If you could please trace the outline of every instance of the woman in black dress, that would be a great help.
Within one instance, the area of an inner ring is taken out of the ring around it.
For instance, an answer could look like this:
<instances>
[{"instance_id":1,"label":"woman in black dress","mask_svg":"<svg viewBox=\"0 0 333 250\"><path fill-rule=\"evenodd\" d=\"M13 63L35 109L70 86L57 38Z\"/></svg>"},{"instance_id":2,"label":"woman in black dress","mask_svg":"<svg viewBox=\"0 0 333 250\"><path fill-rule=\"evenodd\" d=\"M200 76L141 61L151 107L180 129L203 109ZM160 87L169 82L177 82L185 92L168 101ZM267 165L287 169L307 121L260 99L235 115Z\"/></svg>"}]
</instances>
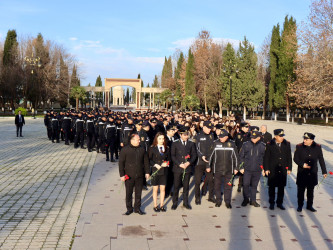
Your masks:
<instances>
[{"instance_id":1,"label":"woman in black dress","mask_svg":"<svg viewBox=\"0 0 333 250\"><path fill-rule=\"evenodd\" d=\"M151 183L153 187L153 193L154 211L157 212L161 211L165 212L166 210L164 206L165 190L167 179L167 171L166 167L168 167L171 159L170 154L170 150L167 144L164 133L158 132L156 135L152 145L149 149L148 156L149 154L149 159L152 170ZM160 208L157 204L157 200L158 188L160 188Z\"/></svg>"}]
</instances>

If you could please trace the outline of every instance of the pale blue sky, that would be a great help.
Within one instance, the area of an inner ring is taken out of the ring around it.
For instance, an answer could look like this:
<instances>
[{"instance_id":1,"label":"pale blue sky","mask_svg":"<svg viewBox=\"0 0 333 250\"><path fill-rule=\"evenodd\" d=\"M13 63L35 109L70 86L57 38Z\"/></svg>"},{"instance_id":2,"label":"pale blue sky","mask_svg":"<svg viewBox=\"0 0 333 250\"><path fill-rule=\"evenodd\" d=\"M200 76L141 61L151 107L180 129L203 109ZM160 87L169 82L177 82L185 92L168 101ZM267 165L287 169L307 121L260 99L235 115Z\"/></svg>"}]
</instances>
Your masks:
<instances>
[{"instance_id":1,"label":"pale blue sky","mask_svg":"<svg viewBox=\"0 0 333 250\"><path fill-rule=\"evenodd\" d=\"M179 0L157 1L152 0L130 1L83 0L79 1L62 0L58 1L38 0L22 1L14 0L0 0L0 40L4 41L8 29L16 29L18 36L27 35L35 36L40 32L47 39L54 40L62 45L72 54L76 56L82 70L82 85L94 84L98 75L103 78L136 78L139 72L145 84L152 82L155 74L160 76L165 56L172 55L177 47L187 52L190 41L203 29L209 30L214 38L222 39L242 40L245 35L258 48L272 30L273 25L283 22L285 15L291 15L299 22L305 20L309 12L310 0L241 0L227 1L208 0L204 1L190 0Z\"/></svg>"}]
</instances>

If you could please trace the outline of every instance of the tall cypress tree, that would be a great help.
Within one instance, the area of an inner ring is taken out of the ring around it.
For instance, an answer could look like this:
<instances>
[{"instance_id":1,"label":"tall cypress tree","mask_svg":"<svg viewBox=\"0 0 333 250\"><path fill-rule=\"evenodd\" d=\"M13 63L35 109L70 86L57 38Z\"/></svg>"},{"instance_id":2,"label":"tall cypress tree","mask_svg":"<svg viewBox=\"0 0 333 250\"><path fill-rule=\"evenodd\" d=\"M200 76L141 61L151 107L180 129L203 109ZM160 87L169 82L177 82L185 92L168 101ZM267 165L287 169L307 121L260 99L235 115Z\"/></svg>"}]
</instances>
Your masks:
<instances>
[{"instance_id":1,"label":"tall cypress tree","mask_svg":"<svg viewBox=\"0 0 333 250\"><path fill-rule=\"evenodd\" d=\"M281 44L280 29L279 24L277 24L277 25L273 27L271 39L270 50L270 60L269 69L270 73L269 92L269 103L270 109L271 111L276 108L275 99L275 94L277 87L277 80L279 61L279 53Z\"/></svg>"},{"instance_id":2,"label":"tall cypress tree","mask_svg":"<svg viewBox=\"0 0 333 250\"><path fill-rule=\"evenodd\" d=\"M95 85L95 87L102 87L102 81L100 75L99 75L96 80ZM95 97L98 99L102 99L102 92L97 92L96 94L95 92Z\"/></svg>"},{"instance_id":3,"label":"tall cypress tree","mask_svg":"<svg viewBox=\"0 0 333 250\"><path fill-rule=\"evenodd\" d=\"M180 71L181 73L183 63L185 60L183 53L182 51L179 56L179 58L177 62L177 67L175 69L175 75L174 79L175 83L175 98L177 103L179 103L181 100L181 94L182 96L181 90L182 88L180 80Z\"/></svg>"},{"instance_id":4,"label":"tall cypress tree","mask_svg":"<svg viewBox=\"0 0 333 250\"><path fill-rule=\"evenodd\" d=\"M6 66L13 65L14 63L17 45L18 45L17 40L17 35L15 30L8 30L6 39L4 44L3 59L3 65Z\"/></svg>"},{"instance_id":5,"label":"tall cypress tree","mask_svg":"<svg viewBox=\"0 0 333 250\"><path fill-rule=\"evenodd\" d=\"M155 75L152 87L157 88L159 87L159 81L157 75Z\"/></svg>"},{"instance_id":6,"label":"tall cypress tree","mask_svg":"<svg viewBox=\"0 0 333 250\"><path fill-rule=\"evenodd\" d=\"M188 61L186 67L185 85L185 89L186 95L195 95L196 93L195 88L194 73L195 69L194 64L194 56L191 51L191 49L189 49L188 54Z\"/></svg>"},{"instance_id":7,"label":"tall cypress tree","mask_svg":"<svg viewBox=\"0 0 333 250\"><path fill-rule=\"evenodd\" d=\"M77 74L77 69L75 63L72 70L71 81L71 88L76 86L80 86L80 81Z\"/></svg>"}]
</instances>

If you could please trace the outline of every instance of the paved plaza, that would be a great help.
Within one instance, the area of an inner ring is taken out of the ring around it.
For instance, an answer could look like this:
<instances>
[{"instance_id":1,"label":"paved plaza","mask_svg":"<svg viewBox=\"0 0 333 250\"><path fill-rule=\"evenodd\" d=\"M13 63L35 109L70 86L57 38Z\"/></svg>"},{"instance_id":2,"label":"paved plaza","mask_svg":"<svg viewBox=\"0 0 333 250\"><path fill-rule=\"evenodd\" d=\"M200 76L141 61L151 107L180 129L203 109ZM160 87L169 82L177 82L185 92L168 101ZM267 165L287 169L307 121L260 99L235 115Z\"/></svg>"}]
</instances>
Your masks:
<instances>
[{"instance_id":1,"label":"paved plaza","mask_svg":"<svg viewBox=\"0 0 333 250\"><path fill-rule=\"evenodd\" d=\"M315 188L314 207L319 211L313 214L305 209L300 214L296 210L297 204L295 178L297 171L295 164L291 177L289 176L284 205L287 209L283 212L277 208L273 211L269 210L267 190L263 178L260 183L257 198L262 207L256 208L251 206L241 207L242 195L233 189L233 208L229 211L224 205L217 208L204 197L201 206L195 206L193 182L190 191L190 201L193 208L190 212L179 205L176 211L171 210L171 199L167 199L167 213L153 213L152 190L143 191L143 210L148 213L143 216L135 214L128 216L121 215L125 212L125 190L120 181L117 163L106 162L104 155L93 153L67 146L62 142L53 144L47 139L43 119L26 119L26 125L23 129L24 138L16 138L15 128L13 118L0 118L0 249L67 249L88 250L93 249L243 249L333 249L333 176L329 176L319 188ZM322 145L328 171L333 169L333 128L305 125L298 125L281 122L265 121L269 132L276 128L284 128L287 140L291 141L293 152L296 144L302 141L302 136L305 131L314 133L317 137L316 141ZM251 125L261 125L263 121L252 121ZM318 178L321 180L321 171Z\"/></svg>"}]
</instances>

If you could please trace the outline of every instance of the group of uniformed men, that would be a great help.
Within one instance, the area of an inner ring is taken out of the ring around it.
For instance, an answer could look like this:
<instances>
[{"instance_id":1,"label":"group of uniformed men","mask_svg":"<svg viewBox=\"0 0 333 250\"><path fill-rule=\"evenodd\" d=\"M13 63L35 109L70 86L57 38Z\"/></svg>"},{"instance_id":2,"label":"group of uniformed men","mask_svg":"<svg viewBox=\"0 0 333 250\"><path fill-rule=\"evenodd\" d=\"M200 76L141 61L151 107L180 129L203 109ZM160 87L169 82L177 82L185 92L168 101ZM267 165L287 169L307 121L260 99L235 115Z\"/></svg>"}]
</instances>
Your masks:
<instances>
[{"instance_id":1,"label":"group of uniformed men","mask_svg":"<svg viewBox=\"0 0 333 250\"><path fill-rule=\"evenodd\" d=\"M74 148L84 148L85 140L89 152L96 148L97 152L106 153L106 160L114 162L123 147L130 146L131 135L136 134L140 137L140 145L147 152L155 137L158 132L164 133L171 156L171 161L168 166L165 196L172 195L172 210L177 209L179 188L183 187L183 204L185 208L191 209L188 199L190 177L194 174L195 188L195 205L201 205L201 196L206 195L208 188L209 192L208 201L215 203L216 208L222 205L222 192L224 196L224 201L227 208L231 209L231 192L235 176L239 176L238 193L243 188L243 198L242 206L249 204L255 207L260 207L256 200L257 188L261 175L268 178L270 210L274 209L275 204L284 211L283 198L288 175L292 170L292 160L290 143L284 139L285 135L283 129L274 129L274 138L267 132L267 128L264 124L260 129L234 117L221 118L216 115L212 116L207 116L200 114L157 112L121 112L93 110L76 112L72 110L58 113L51 111L46 113L44 123L47 129L48 138L54 142L59 143L60 139L67 145L74 142ZM313 189L318 183L318 169L317 162L319 161L324 179L327 173L320 144L314 142L315 135L305 132L303 143L297 145L293 160L298 166L297 180L298 192L298 206L297 211L302 211L305 189L307 189L307 209L313 212L317 211L313 207ZM147 178L151 173L151 166L143 159L137 159L138 164ZM120 176L125 182L126 166L120 172ZM142 187L147 189L145 177L143 181ZM275 191L277 187L277 197L275 200ZM145 214L140 209L138 214ZM136 166L127 166L128 169ZM126 214L131 214L128 210Z\"/></svg>"}]
</instances>

